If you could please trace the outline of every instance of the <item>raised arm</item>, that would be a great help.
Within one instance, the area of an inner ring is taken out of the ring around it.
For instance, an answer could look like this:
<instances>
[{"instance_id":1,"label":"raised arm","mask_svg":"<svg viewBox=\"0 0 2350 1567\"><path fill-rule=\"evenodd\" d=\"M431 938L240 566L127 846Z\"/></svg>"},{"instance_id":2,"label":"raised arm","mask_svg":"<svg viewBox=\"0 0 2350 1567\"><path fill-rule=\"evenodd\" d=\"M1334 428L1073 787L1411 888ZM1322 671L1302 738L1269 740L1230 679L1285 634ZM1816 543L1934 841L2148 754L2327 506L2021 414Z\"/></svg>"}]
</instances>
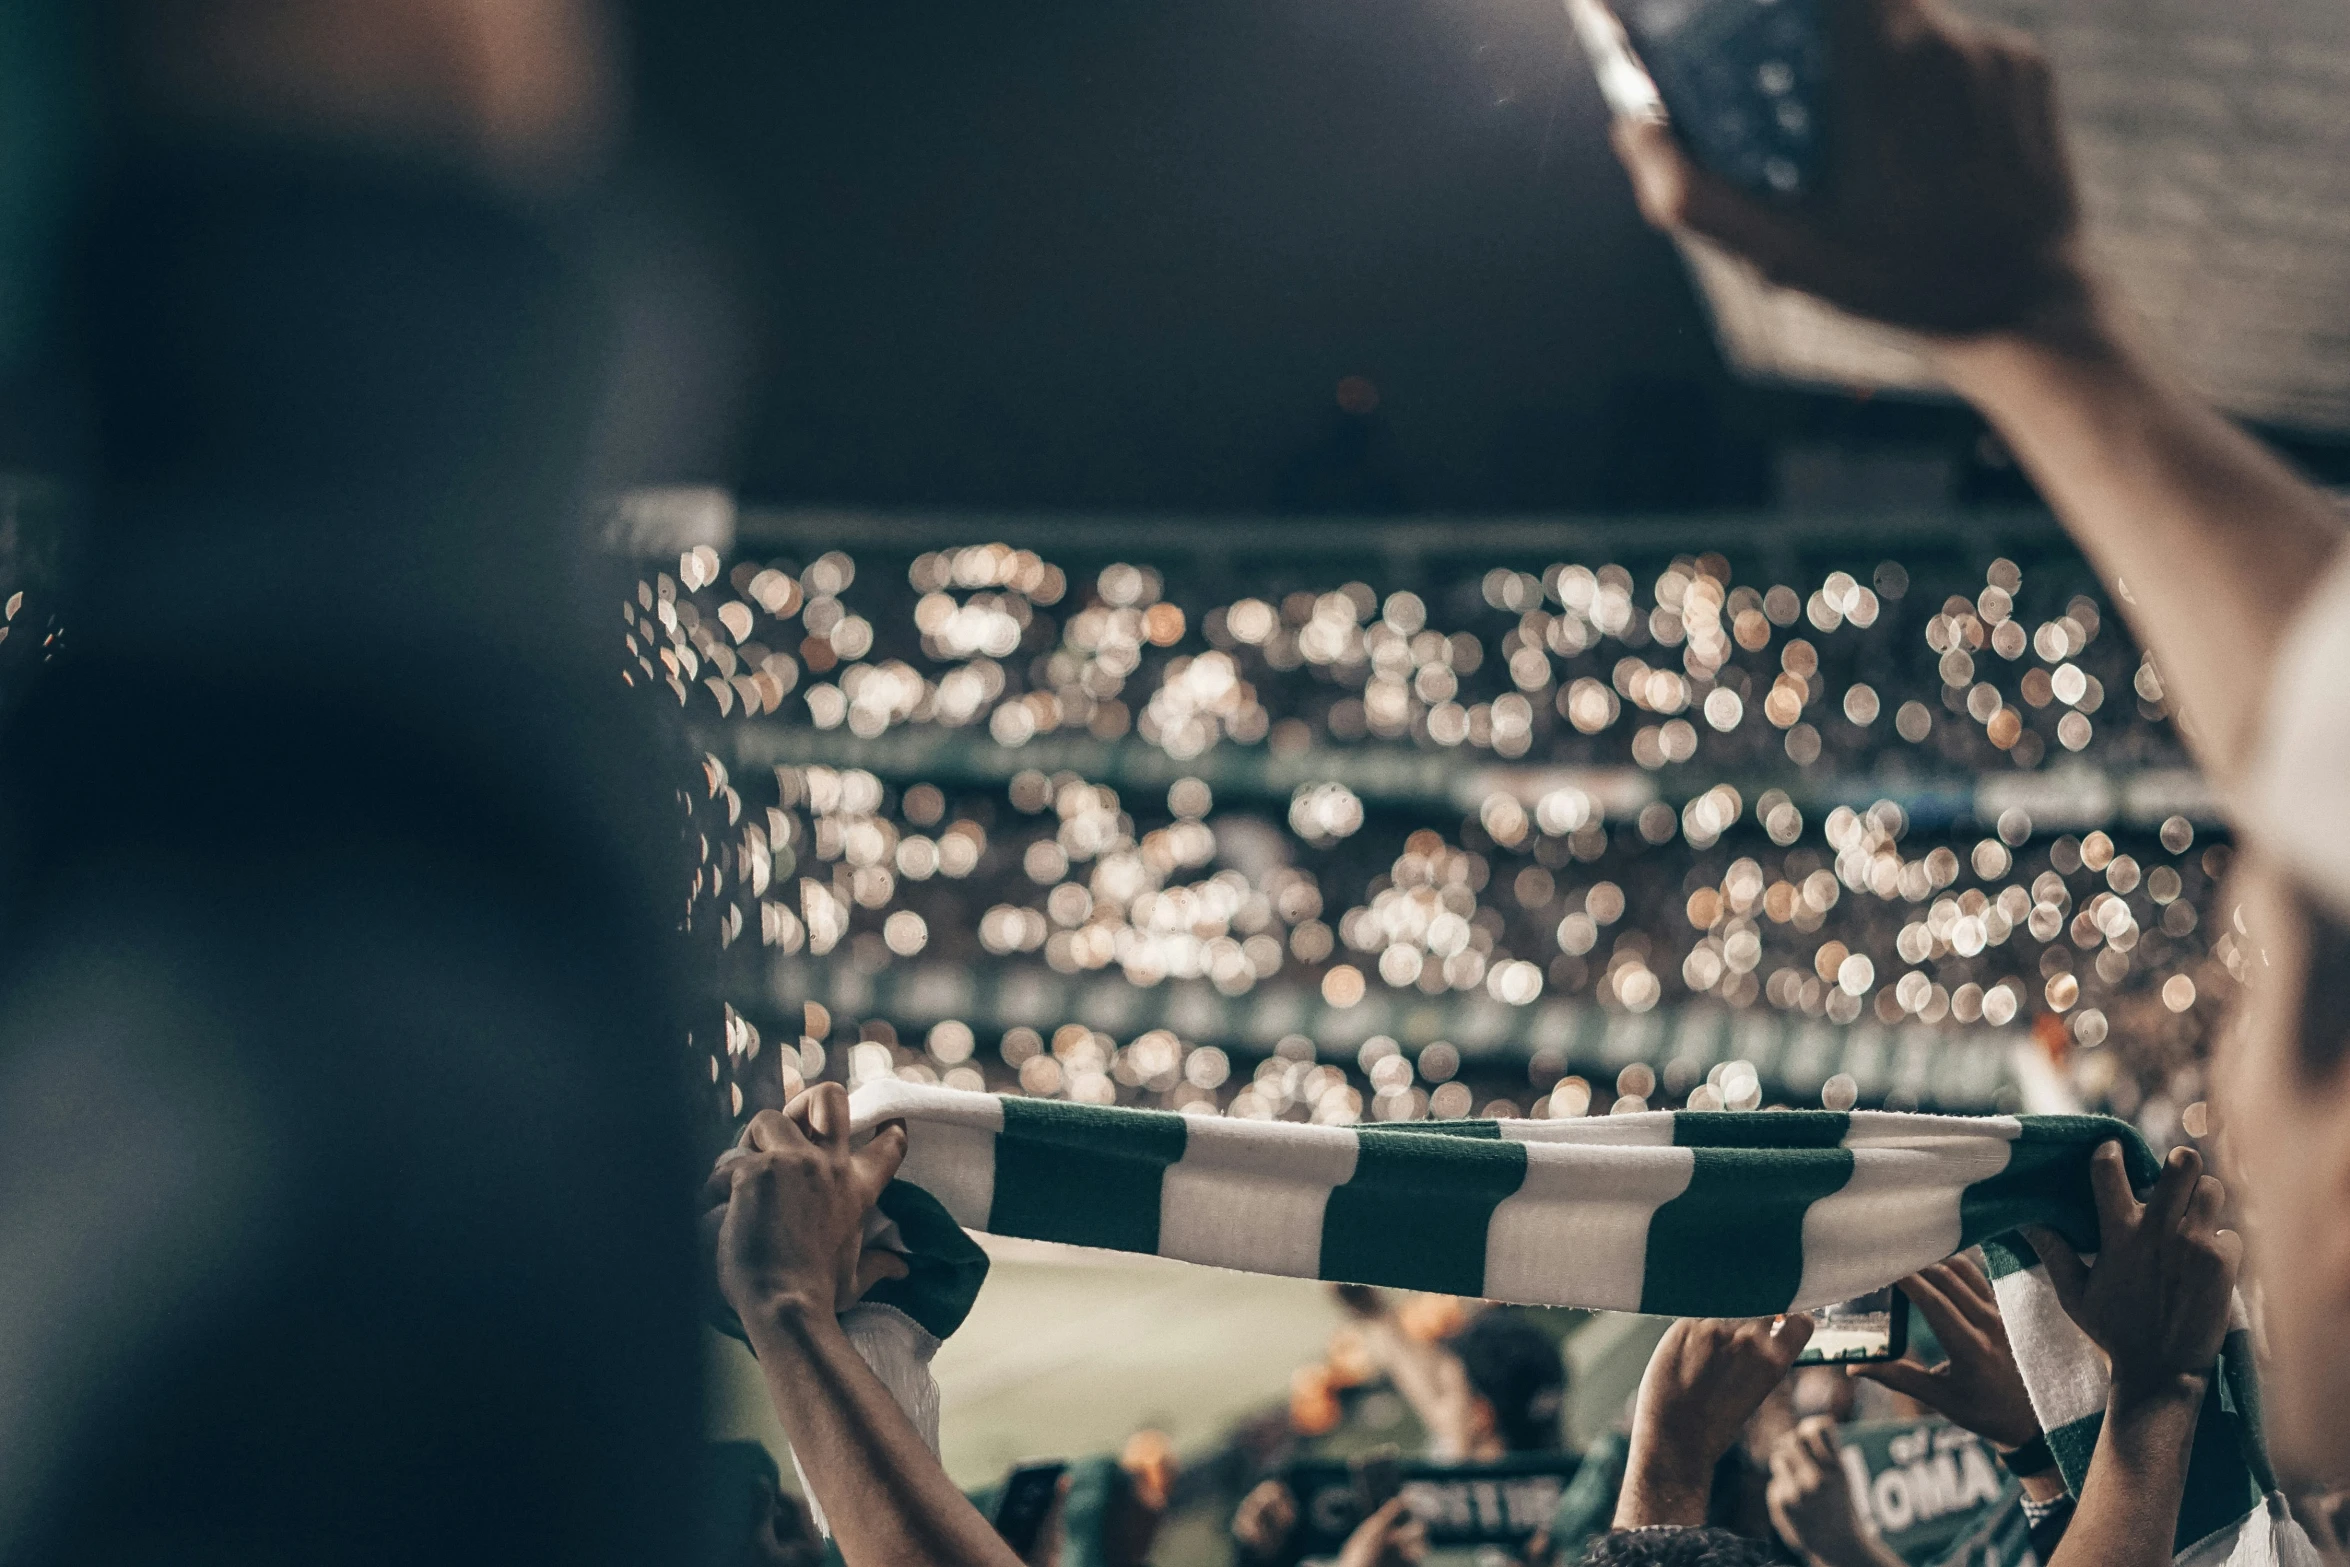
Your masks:
<instances>
[{"instance_id":1,"label":"raised arm","mask_svg":"<svg viewBox=\"0 0 2350 1567\"><path fill-rule=\"evenodd\" d=\"M1812 1334L1811 1318L1797 1315L1749 1320L1683 1319L1672 1324L1656 1347L1636 1395L1630 1450L1614 1525L1619 1530L1666 1526L1703 1527L1715 1465L1740 1437L1749 1419L1785 1374Z\"/></svg>"},{"instance_id":2,"label":"raised arm","mask_svg":"<svg viewBox=\"0 0 2350 1567\"><path fill-rule=\"evenodd\" d=\"M2190 748L2206 773L2227 792L2241 788L2258 746L2281 643L2340 541L2344 527L2335 504L2180 383L2167 367L2135 344L2116 304L2098 288L2071 320L1946 346L1941 356L1945 374L1990 420L2113 591L2141 644L2152 652Z\"/></svg>"},{"instance_id":3,"label":"raised arm","mask_svg":"<svg viewBox=\"0 0 2350 1567\"><path fill-rule=\"evenodd\" d=\"M2133 336L2117 301L2086 259L2049 71L2021 36L1968 22L1929 0L1833 0L1838 140L1827 197L1806 208L1765 207L1693 166L1664 126L1623 121L1615 140L1649 219L1749 258L1769 278L1860 314L1925 333L1950 384L1990 420L2114 592L2139 639L2153 654L2198 760L2225 789L2242 784L2292 611L2303 603L2344 532L2335 505L2196 396Z\"/></svg>"},{"instance_id":4,"label":"raised arm","mask_svg":"<svg viewBox=\"0 0 2350 1567\"><path fill-rule=\"evenodd\" d=\"M2100 1212L2100 1250L2094 1268L2084 1263L2061 1238L2043 1231L2031 1235L2064 1308L2110 1359L2111 1387L2105 1419L2074 1517L2049 1567L2168 1567L2200 1407L2227 1328L2242 1244L2234 1232L2218 1228L2226 1193L2190 1147L2174 1151L2143 1205L2131 1192L2118 1143L2101 1147L2091 1169Z\"/></svg>"},{"instance_id":5,"label":"raised arm","mask_svg":"<svg viewBox=\"0 0 2350 1567\"><path fill-rule=\"evenodd\" d=\"M851 1152L848 1097L828 1083L804 1093L782 1112L762 1112L747 1129L747 1153L722 1165L712 1181L724 1188L725 1209L718 1233L719 1286L744 1326L781 1422L848 1567L1020 1567L1019 1560L960 1491L838 1325L837 1313L856 1298L864 1216L905 1155L903 1126L885 1126L862 1150Z\"/></svg>"}]
</instances>

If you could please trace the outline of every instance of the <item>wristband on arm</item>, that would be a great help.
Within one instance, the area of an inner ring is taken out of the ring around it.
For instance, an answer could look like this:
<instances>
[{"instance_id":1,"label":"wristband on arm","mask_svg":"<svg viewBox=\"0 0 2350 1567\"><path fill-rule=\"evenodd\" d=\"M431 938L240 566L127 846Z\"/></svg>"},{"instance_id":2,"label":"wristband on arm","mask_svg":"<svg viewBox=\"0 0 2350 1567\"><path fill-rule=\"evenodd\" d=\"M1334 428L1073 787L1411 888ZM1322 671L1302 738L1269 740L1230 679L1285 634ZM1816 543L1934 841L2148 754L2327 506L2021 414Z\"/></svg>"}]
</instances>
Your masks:
<instances>
[{"instance_id":1,"label":"wristband on arm","mask_svg":"<svg viewBox=\"0 0 2350 1567\"><path fill-rule=\"evenodd\" d=\"M2044 1433L2037 1433L2026 1443L2011 1450L1994 1450L2000 1464L2013 1476L2020 1479L2045 1473L2056 1468L2056 1461Z\"/></svg>"}]
</instances>

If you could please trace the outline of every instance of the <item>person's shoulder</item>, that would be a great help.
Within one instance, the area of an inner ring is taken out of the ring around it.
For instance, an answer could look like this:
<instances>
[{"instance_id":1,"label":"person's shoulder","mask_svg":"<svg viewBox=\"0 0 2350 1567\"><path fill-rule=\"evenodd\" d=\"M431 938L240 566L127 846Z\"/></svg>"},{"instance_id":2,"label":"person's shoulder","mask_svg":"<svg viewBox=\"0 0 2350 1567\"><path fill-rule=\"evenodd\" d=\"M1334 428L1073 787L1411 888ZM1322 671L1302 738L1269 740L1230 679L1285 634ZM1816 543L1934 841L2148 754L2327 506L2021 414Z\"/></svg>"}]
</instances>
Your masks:
<instances>
[{"instance_id":1,"label":"person's shoulder","mask_svg":"<svg viewBox=\"0 0 2350 1567\"><path fill-rule=\"evenodd\" d=\"M2255 745L2230 810L2244 834L2279 863L2302 889L2339 918L2350 919L2350 835L2309 831L2309 824L2350 814L2350 703L2342 699L2350 678L2350 549L2339 548L2294 614L2279 647Z\"/></svg>"}]
</instances>

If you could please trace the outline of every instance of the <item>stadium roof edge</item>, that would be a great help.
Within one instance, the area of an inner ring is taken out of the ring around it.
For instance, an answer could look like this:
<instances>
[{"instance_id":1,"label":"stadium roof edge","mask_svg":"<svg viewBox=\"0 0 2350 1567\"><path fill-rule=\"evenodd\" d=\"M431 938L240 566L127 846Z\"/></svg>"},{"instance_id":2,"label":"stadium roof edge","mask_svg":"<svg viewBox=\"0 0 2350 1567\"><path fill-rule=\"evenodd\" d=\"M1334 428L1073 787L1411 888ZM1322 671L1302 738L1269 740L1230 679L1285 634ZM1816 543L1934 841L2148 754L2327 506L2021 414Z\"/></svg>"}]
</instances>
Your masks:
<instances>
[{"instance_id":1,"label":"stadium roof edge","mask_svg":"<svg viewBox=\"0 0 2350 1567\"><path fill-rule=\"evenodd\" d=\"M739 517L739 538L752 547L935 547L997 540L1039 548L1156 553L1178 550L1236 556L1368 555L1411 559L1502 553L1652 553L1732 548L1743 553L1846 547L2070 548L2051 514L2037 507L1972 508L1950 507L1798 513L1777 510L1644 514L1384 517L1117 514L832 508L744 508Z\"/></svg>"}]
</instances>

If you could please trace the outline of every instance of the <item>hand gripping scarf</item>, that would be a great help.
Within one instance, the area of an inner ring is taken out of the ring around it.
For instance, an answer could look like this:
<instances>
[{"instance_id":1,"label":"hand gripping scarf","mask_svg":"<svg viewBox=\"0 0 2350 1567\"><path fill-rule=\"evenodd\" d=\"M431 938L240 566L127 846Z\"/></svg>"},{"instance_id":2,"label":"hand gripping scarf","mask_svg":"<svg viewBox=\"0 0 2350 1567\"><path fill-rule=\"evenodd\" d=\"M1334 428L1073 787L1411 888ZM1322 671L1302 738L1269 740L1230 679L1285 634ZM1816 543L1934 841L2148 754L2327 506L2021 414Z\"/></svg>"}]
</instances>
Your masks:
<instances>
[{"instance_id":1,"label":"hand gripping scarf","mask_svg":"<svg viewBox=\"0 0 2350 1567\"><path fill-rule=\"evenodd\" d=\"M2102 1141L2121 1141L2135 1186L2151 1184L2160 1166L2133 1128L2098 1117L1958 1117L1882 1112L1663 1112L1566 1120L1456 1121L1344 1127L1241 1120L972 1094L885 1080L857 1090L850 1103L858 1134L894 1118L908 1126L908 1154L884 1206L899 1223L912 1274L885 1287L934 1344L958 1326L985 1275L961 1229L1171 1258L1254 1273L1381 1285L1513 1302L1659 1314L1739 1317L1821 1307L1871 1291L1974 1244L1983 1246L2016 1358L2069 1489L2080 1490L2103 1416L2108 1378L2102 1356L2066 1316L2019 1225L2042 1224L2092 1254L2098 1231L2087 1166ZM2251 1348L2239 1308L2201 1414L2173 1549L2191 1567L2316 1567L2314 1551L2284 1508L2261 1440Z\"/></svg>"}]
</instances>

